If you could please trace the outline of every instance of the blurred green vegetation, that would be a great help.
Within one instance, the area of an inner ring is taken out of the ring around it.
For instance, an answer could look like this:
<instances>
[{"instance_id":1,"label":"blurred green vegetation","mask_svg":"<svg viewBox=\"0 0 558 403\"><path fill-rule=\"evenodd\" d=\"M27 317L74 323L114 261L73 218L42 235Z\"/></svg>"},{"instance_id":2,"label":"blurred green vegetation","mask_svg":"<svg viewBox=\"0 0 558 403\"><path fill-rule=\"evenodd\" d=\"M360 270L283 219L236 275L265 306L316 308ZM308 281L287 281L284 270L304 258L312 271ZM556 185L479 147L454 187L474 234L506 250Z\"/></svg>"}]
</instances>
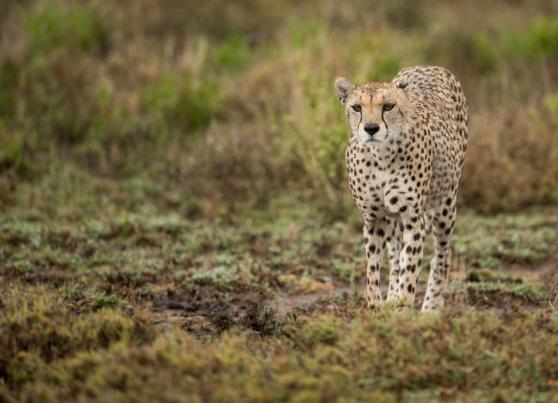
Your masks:
<instances>
[{"instance_id":1,"label":"blurred green vegetation","mask_svg":"<svg viewBox=\"0 0 558 403\"><path fill-rule=\"evenodd\" d=\"M347 129L330 84L338 74L357 80L389 80L404 66L424 63L445 65L460 77L471 105L470 145L461 188L461 204L482 212L517 210L528 205L556 203L558 184L558 142L555 104L558 57L558 19L556 2L499 1L488 3L470 0L459 7L432 0L420 0L411 7L405 1L364 3L354 0L339 8L334 2L273 3L267 0L245 0L233 3L211 0L199 7L173 0L127 2L51 1L6 2L0 56L0 120L2 188L21 189L21 184L49 174L45 167L55 158L72 164L86 175L119 178L138 177L197 200L203 214L206 205L220 204L224 212L234 210L239 203L261 206L286 189L307 188L306 197L333 217L343 216L351 205L346 188L343 152Z\"/></svg>"},{"instance_id":2,"label":"blurred green vegetation","mask_svg":"<svg viewBox=\"0 0 558 403\"><path fill-rule=\"evenodd\" d=\"M30 13L22 18L27 40L31 51L36 54L47 53L57 48L64 48L87 52L107 47L111 32L108 21L100 16L94 8L78 5L70 6L57 1L48 3L40 4Z\"/></svg>"}]
</instances>

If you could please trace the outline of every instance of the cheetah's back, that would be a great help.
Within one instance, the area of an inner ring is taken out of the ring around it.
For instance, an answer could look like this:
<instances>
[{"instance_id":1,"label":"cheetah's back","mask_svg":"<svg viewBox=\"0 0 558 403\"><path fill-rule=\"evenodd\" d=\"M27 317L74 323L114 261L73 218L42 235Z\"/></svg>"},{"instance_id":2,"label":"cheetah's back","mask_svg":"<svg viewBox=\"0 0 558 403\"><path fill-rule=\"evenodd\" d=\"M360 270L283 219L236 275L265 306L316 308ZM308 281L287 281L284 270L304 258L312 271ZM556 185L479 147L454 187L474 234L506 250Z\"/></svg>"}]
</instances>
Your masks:
<instances>
[{"instance_id":1,"label":"cheetah's back","mask_svg":"<svg viewBox=\"0 0 558 403\"><path fill-rule=\"evenodd\" d=\"M433 146L432 175L427 203L428 209L433 210L439 207L449 198L455 198L462 167L467 146L468 132L467 128L468 118L468 109L467 102L460 83L450 71L442 67L434 66L419 66L402 69L393 80L393 84L412 90L417 100L427 112L416 120L414 124L427 128L432 136Z\"/></svg>"}]
</instances>

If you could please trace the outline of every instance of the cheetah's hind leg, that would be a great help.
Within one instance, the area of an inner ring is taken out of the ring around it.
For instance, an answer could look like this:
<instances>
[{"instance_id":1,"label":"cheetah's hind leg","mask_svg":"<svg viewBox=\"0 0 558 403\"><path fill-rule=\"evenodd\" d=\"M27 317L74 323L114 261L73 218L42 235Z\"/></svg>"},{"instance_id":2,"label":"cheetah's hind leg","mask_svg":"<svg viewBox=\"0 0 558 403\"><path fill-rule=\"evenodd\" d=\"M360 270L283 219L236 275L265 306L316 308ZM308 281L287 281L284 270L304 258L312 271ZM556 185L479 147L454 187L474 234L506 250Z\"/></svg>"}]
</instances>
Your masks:
<instances>
[{"instance_id":1,"label":"cheetah's hind leg","mask_svg":"<svg viewBox=\"0 0 558 403\"><path fill-rule=\"evenodd\" d=\"M387 297L387 301L396 301L398 293L400 277L399 263L401 243L401 235L402 231L401 227L402 223L398 218L392 217L385 219L388 232L386 239L386 241L389 259L389 281Z\"/></svg>"},{"instance_id":2,"label":"cheetah's hind leg","mask_svg":"<svg viewBox=\"0 0 558 403\"><path fill-rule=\"evenodd\" d=\"M400 215L404 227L399 259L400 279L397 300L399 304L411 306L414 305L417 280L420 274L420 264L423 253L423 246L425 235L424 217L422 213L419 209L415 209Z\"/></svg>"},{"instance_id":3,"label":"cheetah's hind leg","mask_svg":"<svg viewBox=\"0 0 558 403\"><path fill-rule=\"evenodd\" d=\"M445 199L444 204L433 211L432 218L432 229L434 240L434 255L431 261L428 283L426 292L422 307L423 312L433 311L444 307L444 295L447 291L451 254L450 241L453 230L456 217L456 197Z\"/></svg>"}]
</instances>

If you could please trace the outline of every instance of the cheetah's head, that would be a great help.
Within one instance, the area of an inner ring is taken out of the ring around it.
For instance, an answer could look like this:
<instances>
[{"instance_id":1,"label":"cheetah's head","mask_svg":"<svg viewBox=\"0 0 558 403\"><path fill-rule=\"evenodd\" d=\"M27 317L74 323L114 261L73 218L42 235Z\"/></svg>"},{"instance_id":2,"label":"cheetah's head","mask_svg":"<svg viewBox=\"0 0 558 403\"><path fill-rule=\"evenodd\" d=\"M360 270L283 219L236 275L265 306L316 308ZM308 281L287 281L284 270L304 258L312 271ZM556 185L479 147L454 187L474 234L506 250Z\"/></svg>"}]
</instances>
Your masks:
<instances>
[{"instance_id":1,"label":"cheetah's head","mask_svg":"<svg viewBox=\"0 0 558 403\"><path fill-rule=\"evenodd\" d=\"M406 130L408 125L406 117L409 108L408 91L404 86L397 86L391 83L367 83L356 87L347 78L338 78L335 82L335 87L339 98L343 106L351 128L352 136L357 138L362 145L377 143L381 144L390 139L398 139Z\"/></svg>"}]
</instances>

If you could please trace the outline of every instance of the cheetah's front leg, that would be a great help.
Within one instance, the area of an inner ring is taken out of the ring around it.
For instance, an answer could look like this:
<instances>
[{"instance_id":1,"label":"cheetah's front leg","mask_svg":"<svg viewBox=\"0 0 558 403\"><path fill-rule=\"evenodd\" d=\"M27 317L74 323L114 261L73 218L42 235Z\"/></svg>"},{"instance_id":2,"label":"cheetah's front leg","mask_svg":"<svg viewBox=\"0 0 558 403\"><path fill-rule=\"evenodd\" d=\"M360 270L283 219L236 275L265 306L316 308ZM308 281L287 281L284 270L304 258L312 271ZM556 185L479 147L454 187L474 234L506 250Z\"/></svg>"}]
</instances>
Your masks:
<instances>
[{"instance_id":1,"label":"cheetah's front leg","mask_svg":"<svg viewBox=\"0 0 558 403\"><path fill-rule=\"evenodd\" d=\"M415 211L410 214L401 215L401 219L404 227L402 247L400 253L399 267L401 272L399 285L398 302L406 304L414 304L417 280L420 273L420 264L423 253L423 245L425 234L424 217L419 211Z\"/></svg>"},{"instance_id":2,"label":"cheetah's front leg","mask_svg":"<svg viewBox=\"0 0 558 403\"><path fill-rule=\"evenodd\" d=\"M380 220L381 221L367 222L366 220L363 229L367 261L367 303L369 308L378 309L382 306L382 298L380 284L380 271L386 226L384 222Z\"/></svg>"}]
</instances>

